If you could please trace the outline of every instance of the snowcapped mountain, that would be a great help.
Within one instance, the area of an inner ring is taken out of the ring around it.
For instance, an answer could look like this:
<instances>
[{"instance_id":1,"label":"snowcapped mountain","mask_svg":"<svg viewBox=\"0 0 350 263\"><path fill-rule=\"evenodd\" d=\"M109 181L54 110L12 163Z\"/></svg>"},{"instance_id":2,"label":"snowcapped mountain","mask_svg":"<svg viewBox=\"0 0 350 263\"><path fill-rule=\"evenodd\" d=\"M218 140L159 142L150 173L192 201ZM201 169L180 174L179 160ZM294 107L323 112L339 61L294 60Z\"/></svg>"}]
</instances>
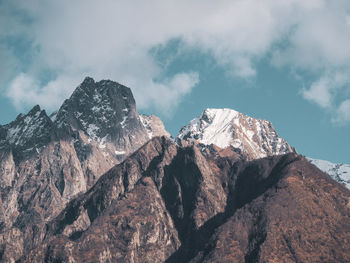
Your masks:
<instances>
[{"instance_id":1,"label":"snowcapped mountain","mask_svg":"<svg viewBox=\"0 0 350 263\"><path fill-rule=\"evenodd\" d=\"M284 154L286 153L293 152L293 150L285 140L278 136L271 122L265 120L257 119L250 117L231 109L206 109L199 117L194 119L187 125L183 127L177 137L177 141L181 143L181 140L190 141L198 141L203 144L206 145L214 144L222 148L230 146L238 149L252 159L262 158L267 156Z\"/></svg>"},{"instance_id":2,"label":"snowcapped mountain","mask_svg":"<svg viewBox=\"0 0 350 263\"><path fill-rule=\"evenodd\" d=\"M310 158L308 158L309 161L316 166L321 170L326 173L328 174L335 180L346 185L346 187L350 189L350 165L346 164L335 164L328 161Z\"/></svg>"},{"instance_id":3,"label":"snowcapped mountain","mask_svg":"<svg viewBox=\"0 0 350 263\"><path fill-rule=\"evenodd\" d=\"M340 182L350 187L350 166L312 159L307 160L295 152L284 139L278 136L271 122L250 117L230 109L207 109L198 117L182 128L174 142L158 117L138 114L135 101L130 89L114 81L106 80L96 82L91 78L86 78L56 112L49 116L37 105L26 114L21 114L12 122L0 127L0 261L13 262L85 262L90 260L118 262L130 258L139 262L153 262L156 254L159 262L186 262L198 252L197 259L208 256L208 249L230 248L225 254L231 253L231 244L239 243L228 241L226 234L231 238L242 229L243 220L245 234L237 236L244 246L239 246L234 250L256 245L256 239L272 240L269 245L277 253L291 250L288 245L300 242L299 237L294 243L294 236L274 236L282 231L271 228L286 221L285 230L295 225L303 235L314 242L302 242L298 252L307 243L315 246L313 258L317 257L329 240L321 241L319 234L333 222L331 237L345 233L321 258L339 249L339 242L348 245L348 224L339 223L349 219L346 201L350 193L309 162L314 164ZM311 232L309 226L304 227L310 220L309 209L319 209L321 215L331 215L325 226L318 223ZM200 244L192 254L184 255L204 236L206 242L219 239L221 246ZM243 250L241 262L251 257L253 252ZM287 246L283 251L274 245L285 239ZM338 255L348 256L348 246L338 251ZM273 223L277 215L282 215L275 224L265 224L267 218ZM210 260L217 263L224 253L218 252L218 257ZM324 205L315 208L315 200ZM261 233L269 234L268 238L260 237ZM311 262L302 257L301 262ZM302 169L304 174L294 173ZM208 233L216 233L211 238Z\"/></svg>"}]
</instances>

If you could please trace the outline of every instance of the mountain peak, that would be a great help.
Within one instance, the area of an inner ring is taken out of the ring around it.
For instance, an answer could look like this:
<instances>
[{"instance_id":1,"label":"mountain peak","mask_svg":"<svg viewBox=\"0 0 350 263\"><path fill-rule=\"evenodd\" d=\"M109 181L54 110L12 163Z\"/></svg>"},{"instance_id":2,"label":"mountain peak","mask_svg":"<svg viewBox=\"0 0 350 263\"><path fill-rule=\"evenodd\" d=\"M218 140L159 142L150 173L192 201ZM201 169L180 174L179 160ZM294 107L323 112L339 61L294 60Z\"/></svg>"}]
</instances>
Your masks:
<instances>
[{"instance_id":1,"label":"mountain peak","mask_svg":"<svg viewBox=\"0 0 350 263\"><path fill-rule=\"evenodd\" d=\"M91 83L95 83L94 79L92 77L86 76L88 77L85 77L82 83L83 84Z\"/></svg>"},{"instance_id":2,"label":"mountain peak","mask_svg":"<svg viewBox=\"0 0 350 263\"><path fill-rule=\"evenodd\" d=\"M57 114L56 121L59 127L66 125L72 126L75 129L80 129L86 132L92 139L102 138L108 135L116 137L120 131L127 129L131 129L137 126L141 127L138 118L135 101L132 93L130 89L116 82L108 80L103 80L96 82L91 78L87 77L76 89L68 100L64 102Z\"/></svg>"},{"instance_id":3,"label":"mountain peak","mask_svg":"<svg viewBox=\"0 0 350 263\"><path fill-rule=\"evenodd\" d=\"M34 115L38 112L41 112L41 109L39 105L35 105L28 113L27 115Z\"/></svg>"},{"instance_id":4,"label":"mountain peak","mask_svg":"<svg viewBox=\"0 0 350 263\"><path fill-rule=\"evenodd\" d=\"M16 119L12 122L8 124L3 126L3 135L6 134L6 136L2 136L4 141L0 141L3 147L6 144L11 145L12 148L21 149L21 151L34 149L35 147L39 147L51 140L52 136L54 136L54 126L50 118L46 114L45 110L41 110L39 105L35 105L27 114L22 114L18 115Z\"/></svg>"},{"instance_id":5,"label":"mountain peak","mask_svg":"<svg viewBox=\"0 0 350 263\"><path fill-rule=\"evenodd\" d=\"M265 120L257 119L245 115L235 110L229 109L228 108L220 109L208 108L197 118L193 119L190 123L181 129L177 139L191 141L196 140L203 144L207 145L214 144L222 148L225 148L231 146L240 150L252 159L261 158L272 155L284 154L293 151L292 149L285 140L278 136L277 132L275 131L271 122Z\"/></svg>"}]
</instances>

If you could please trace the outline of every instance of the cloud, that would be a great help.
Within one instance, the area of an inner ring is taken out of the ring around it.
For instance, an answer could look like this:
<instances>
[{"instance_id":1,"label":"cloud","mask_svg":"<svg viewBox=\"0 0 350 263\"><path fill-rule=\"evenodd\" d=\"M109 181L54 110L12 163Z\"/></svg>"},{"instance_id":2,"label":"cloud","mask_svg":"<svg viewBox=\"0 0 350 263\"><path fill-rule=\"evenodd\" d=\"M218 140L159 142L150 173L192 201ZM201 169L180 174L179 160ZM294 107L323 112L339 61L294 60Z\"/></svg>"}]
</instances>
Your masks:
<instances>
[{"instance_id":1,"label":"cloud","mask_svg":"<svg viewBox=\"0 0 350 263\"><path fill-rule=\"evenodd\" d=\"M69 97L72 89L72 84L77 86L81 78L76 76L64 75L59 77L54 80L47 83L46 85L42 86L38 80L30 75L24 73L21 73L9 84L9 88L7 92L7 96L12 99L14 106L18 108L29 107L33 106L33 104L45 105L49 109L57 109L62 103L64 99Z\"/></svg>"},{"instance_id":2,"label":"cloud","mask_svg":"<svg viewBox=\"0 0 350 263\"><path fill-rule=\"evenodd\" d=\"M320 107L328 109L332 109L334 102L336 96L340 89L345 88L350 81L350 77L347 72L336 72L334 73L329 73L323 76L319 79L311 84L311 87L308 89L303 89L302 94L304 98L319 105Z\"/></svg>"},{"instance_id":3,"label":"cloud","mask_svg":"<svg viewBox=\"0 0 350 263\"><path fill-rule=\"evenodd\" d=\"M194 86L198 84L199 80L199 75L195 71L190 73L181 73L177 74L172 78L164 81L160 83L155 82L149 83L149 87L148 89L150 92L142 94L140 97L136 96L136 101L141 104L145 107L149 107L153 104L157 104L159 108L165 116L169 116L181 100L185 95L189 93Z\"/></svg>"},{"instance_id":4,"label":"cloud","mask_svg":"<svg viewBox=\"0 0 350 263\"><path fill-rule=\"evenodd\" d=\"M198 74L192 70L188 72L174 72L172 76L164 75L165 69L150 52L156 46L166 46L172 39L179 39L183 47L197 50L214 58L217 64L226 70L230 76L248 79L253 78L257 74L256 63L263 59L268 59L276 67L288 67L302 77L305 72L315 76L315 81L301 92L304 98L317 104L327 110L340 108L339 100L334 99L344 92L343 84L334 80L338 72L350 75L350 27L349 22L350 2L343 0L336 1L320 0L288 0L284 1L266 0L225 0L218 2L202 0L182 1L162 1L158 0L142 1L105 0L101 1L86 0L74 1L14 0L0 5L0 23L7 26L0 28L0 38L7 40L16 39L17 46L11 48L17 51L26 48L30 55L26 67L13 69L18 73L10 81L8 94L17 106L40 102L49 109L56 107L63 98L72 91L85 76L89 75L98 80L107 78L116 80L131 87L138 101L139 108L155 108L163 112L170 112L175 109L183 97L190 92L199 82ZM7 61L0 61L0 68L8 68ZM8 49L13 42L4 42ZM24 90L31 95L25 97ZM17 55L17 59L23 59Z\"/></svg>"},{"instance_id":5,"label":"cloud","mask_svg":"<svg viewBox=\"0 0 350 263\"><path fill-rule=\"evenodd\" d=\"M342 102L337 110L337 114L335 118L333 120L334 122L342 124L350 122L350 99L347 99Z\"/></svg>"}]
</instances>

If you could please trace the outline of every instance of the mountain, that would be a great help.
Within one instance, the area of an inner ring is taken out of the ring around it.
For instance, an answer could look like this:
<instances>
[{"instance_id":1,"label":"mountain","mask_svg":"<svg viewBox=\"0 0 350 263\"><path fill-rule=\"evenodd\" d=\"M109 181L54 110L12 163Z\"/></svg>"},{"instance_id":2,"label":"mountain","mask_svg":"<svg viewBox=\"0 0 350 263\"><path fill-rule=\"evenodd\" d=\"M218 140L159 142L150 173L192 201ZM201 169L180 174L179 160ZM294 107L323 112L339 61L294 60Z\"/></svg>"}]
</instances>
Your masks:
<instances>
[{"instance_id":1,"label":"mountain","mask_svg":"<svg viewBox=\"0 0 350 263\"><path fill-rule=\"evenodd\" d=\"M7 262L349 262L350 242L350 191L314 165L324 168L325 163L318 160L309 160L298 154L276 132L270 122L253 118L229 109L208 109L182 129L176 139L171 138L158 116L138 115L135 101L129 88L110 80L97 81L87 77L55 113L49 115L37 105L26 114L21 114L12 122L0 127L0 261ZM348 166L327 164L326 172L333 173L336 180L346 183Z\"/></svg>"},{"instance_id":2,"label":"mountain","mask_svg":"<svg viewBox=\"0 0 350 263\"><path fill-rule=\"evenodd\" d=\"M295 153L268 157L252 161L248 161L234 151L219 149L204 153L198 144L182 147L165 138L156 137L147 143L123 162L110 170L87 192L73 199L59 215L48 222L46 228L42 228L32 237L36 244L31 246L25 242L26 246L22 257L17 258L17 262L348 262L350 245L350 191L333 180L303 157Z\"/></svg>"},{"instance_id":3,"label":"mountain","mask_svg":"<svg viewBox=\"0 0 350 263\"><path fill-rule=\"evenodd\" d=\"M231 109L206 109L199 117L194 119L187 125L181 129L177 137L177 141L181 142L182 140L189 141L196 140L205 145L213 144L223 148L231 146L239 150L251 159L256 159L268 156L284 154L292 152L294 151L285 140L278 136L271 122L250 117Z\"/></svg>"},{"instance_id":4,"label":"mountain","mask_svg":"<svg viewBox=\"0 0 350 263\"><path fill-rule=\"evenodd\" d=\"M150 131L160 135L168 136L159 118L143 116L141 120L136 109L136 104L130 89L116 82L105 80L95 82L91 77L86 79L77 87L69 99L65 100L58 111L49 116L37 105L26 114L21 114L12 122L6 125L0 126L0 248L6 256L11 251L11 244L17 239L24 240L45 226L45 222L57 216L70 200L76 196L89 190L96 182L100 176L119 163L149 140ZM143 122L145 118L149 118L146 127ZM29 241L29 246L36 243ZM34 229L34 225L39 227Z\"/></svg>"},{"instance_id":5,"label":"mountain","mask_svg":"<svg viewBox=\"0 0 350 263\"><path fill-rule=\"evenodd\" d=\"M222 148L231 147L245 155L250 160L261 158L268 156L279 155L296 151L285 140L278 136L271 122L250 117L231 109L206 109L199 117L194 119L187 125L181 129L176 139L179 144L198 142L205 145L216 145ZM350 189L350 165L342 164L336 164L326 161L308 158L310 162L329 175L335 180L346 185Z\"/></svg>"},{"instance_id":6,"label":"mountain","mask_svg":"<svg viewBox=\"0 0 350 263\"><path fill-rule=\"evenodd\" d=\"M335 180L343 184L348 188L350 189L350 165L344 164L335 164L328 161L321 160L317 159L309 158L308 159L312 164L316 165L319 169L328 174Z\"/></svg>"}]
</instances>

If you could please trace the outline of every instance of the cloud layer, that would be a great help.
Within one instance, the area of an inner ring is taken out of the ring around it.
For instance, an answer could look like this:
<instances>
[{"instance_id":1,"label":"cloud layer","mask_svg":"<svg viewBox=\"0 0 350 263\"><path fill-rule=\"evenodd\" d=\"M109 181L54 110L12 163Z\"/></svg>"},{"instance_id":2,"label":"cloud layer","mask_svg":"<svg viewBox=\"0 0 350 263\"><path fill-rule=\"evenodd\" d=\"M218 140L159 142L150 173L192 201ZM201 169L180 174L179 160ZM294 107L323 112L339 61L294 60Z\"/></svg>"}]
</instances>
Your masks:
<instances>
[{"instance_id":1,"label":"cloud layer","mask_svg":"<svg viewBox=\"0 0 350 263\"><path fill-rule=\"evenodd\" d=\"M200 77L197 72L178 72L171 76L164 77L164 70L149 50L160 45L166 46L171 39L180 39L182 45L209 55L233 77L252 78L257 74L255 65L259 60L268 58L275 67L287 67L300 73L312 74L315 80L302 90L303 98L314 102L334 115L334 120L348 121L349 79L341 76L350 75L350 1L302 0L292 0L280 1L271 0L201 1L197 0L187 1L117 1L113 0L95 1L89 0L73 1L15 0L0 4L0 24L4 25L0 29L0 67L8 70L0 75L1 83L8 83L8 95L18 107L28 104L39 103L50 110L56 108L61 102L87 74L97 79L110 78L132 87L140 108L156 107L160 111L169 112L175 108L184 96L190 92L199 82Z\"/></svg>"}]
</instances>

